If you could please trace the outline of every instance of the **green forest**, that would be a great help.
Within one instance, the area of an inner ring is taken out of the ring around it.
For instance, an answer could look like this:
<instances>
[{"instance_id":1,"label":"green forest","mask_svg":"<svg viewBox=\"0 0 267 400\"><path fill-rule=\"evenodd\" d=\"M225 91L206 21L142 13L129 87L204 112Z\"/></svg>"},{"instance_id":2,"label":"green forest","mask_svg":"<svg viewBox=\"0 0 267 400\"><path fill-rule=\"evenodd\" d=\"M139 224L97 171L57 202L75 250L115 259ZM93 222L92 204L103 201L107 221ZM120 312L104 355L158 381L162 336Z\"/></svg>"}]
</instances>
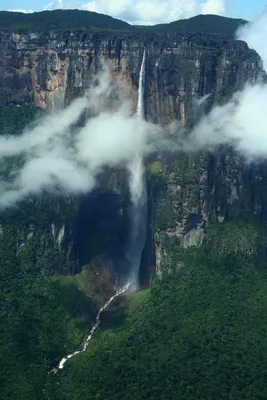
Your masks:
<instances>
[{"instance_id":1,"label":"green forest","mask_svg":"<svg viewBox=\"0 0 267 400\"><path fill-rule=\"evenodd\" d=\"M42 399L49 398L54 400L91 399L113 400L128 399L186 399L210 399L257 400L266 398L267 351L267 271L265 266L260 264L256 255L232 251L227 253L194 248L185 250L175 244L168 249L174 269L172 274L164 273L162 277L155 280L151 288L120 297L102 316L100 333L95 336L85 352L67 362L64 369L57 374L50 372L62 356L77 348L88 331L95 316L96 308L80 284L82 279L58 277L45 277L40 274L21 270L22 263L15 254L12 230L0 249L1 259L1 358L1 394L3 399ZM242 226L229 225L228 234L242 231Z\"/></svg>"},{"instance_id":2,"label":"green forest","mask_svg":"<svg viewBox=\"0 0 267 400\"><path fill-rule=\"evenodd\" d=\"M40 32L52 30L73 29L89 29L93 28L96 29L127 30L131 29L131 25L119 20L106 15L93 12L78 10L57 10L53 11L49 11L37 12L29 14L25 14L18 12L14 12L0 11L0 30L17 31L35 31Z\"/></svg>"},{"instance_id":3,"label":"green forest","mask_svg":"<svg viewBox=\"0 0 267 400\"><path fill-rule=\"evenodd\" d=\"M0 260L0 374L1 399L41 399L43 395L42 389L48 373L52 368L56 366L59 360L67 351L77 349L96 315L96 308L94 304L85 292L80 290L77 279L66 279L62 276L44 276L36 263L30 239L18 247L19 234L18 229L18 222L11 222L7 225L1 223ZM46 258L47 264L50 260Z\"/></svg>"},{"instance_id":4,"label":"green forest","mask_svg":"<svg viewBox=\"0 0 267 400\"><path fill-rule=\"evenodd\" d=\"M8 31L27 32L46 32L50 30L58 31L61 30L93 30L128 31L154 33L174 32L182 34L193 33L207 33L228 34L233 36L239 26L245 24L246 20L223 17L214 15L199 15L188 19L175 21L170 23L154 25L155 26L134 26L122 21L103 14L93 12L78 10L57 10L51 11L36 12L29 14L25 14L17 12L0 11L0 30Z\"/></svg>"}]
</instances>

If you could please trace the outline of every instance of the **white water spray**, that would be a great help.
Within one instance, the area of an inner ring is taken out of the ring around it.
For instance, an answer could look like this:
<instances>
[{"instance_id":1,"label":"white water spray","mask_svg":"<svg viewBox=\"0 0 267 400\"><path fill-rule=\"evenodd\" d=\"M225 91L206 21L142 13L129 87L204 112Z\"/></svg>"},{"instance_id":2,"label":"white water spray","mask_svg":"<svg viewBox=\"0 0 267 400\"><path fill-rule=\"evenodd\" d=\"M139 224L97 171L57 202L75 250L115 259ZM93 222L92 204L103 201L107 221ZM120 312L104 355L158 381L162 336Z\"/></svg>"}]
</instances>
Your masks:
<instances>
[{"instance_id":1,"label":"white water spray","mask_svg":"<svg viewBox=\"0 0 267 400\"><path fill-rule=\"evenodd\" d=\"M131 273L134 277L134 281L132 287L133 291L137 289L138 279L138 273L140 265L142 253L145 245L146 235L147 204L147 198L145 180L143 159L137 154L128 165L130 176L130 189L131 199L133 204L131 212L131 229L129 242L126 257L130 263ZM142 62L139 77L138 100L136 113L137 117L144 119L145 115L144 104L145 74L145 67L146 53L144 49Z\"/></svg>"},{"instance_id":2,"label":"white water spray","mask_svg":"<svg viewBox=\"0 0 267 400\"><path fill-rule=\"evenodd\" d=\"M106 310L113 301L119 296L127 291L130 286L131 286L132 282L131 281L121 288L121 289L117 290L115 294L111 297L110 298L99 311L96 318L95 322L92 327L88 336L84 342L82 344L82 349L69 354L62 358L59 363L57 368L54 368L52 371L55 373L59 372L58 371L63 369L65 364L67 360L83 352L85 352L90 341L97 330L99 328L100 320L101 313Z\"/></svg>"},{"instance_id":3,"label":"white water spray","mask_svg":"<svg viewBox=\"0 0 267 400\"><path fill-rule=\"evenodd\" d=\"M143 57L140 70L139 77L139 78L138 99L136 115L142 118L144 118L144 92L145 84L144 86L145 80L145 64L146 56L146 52L144 49Z\"/></svg>"},{"instance_id":4,"label":"white water spray","mask_svg":"<svg viewBox=\"0 0 267 400\"><path fill-rule=\"evenodd\" d=\"M130 235L126 257L129 260L131 273L134 277L134 281L132 286L132 290L136 290L138 285L138 274L141 261L142 252L144 248L146 239L146 230L147 208L147 196L145 184L145 180L143 160L139 157L136 157L128 167L130 172L130 188L132 204L131 215L131 226Z\"/></svg>"}]
</instances>

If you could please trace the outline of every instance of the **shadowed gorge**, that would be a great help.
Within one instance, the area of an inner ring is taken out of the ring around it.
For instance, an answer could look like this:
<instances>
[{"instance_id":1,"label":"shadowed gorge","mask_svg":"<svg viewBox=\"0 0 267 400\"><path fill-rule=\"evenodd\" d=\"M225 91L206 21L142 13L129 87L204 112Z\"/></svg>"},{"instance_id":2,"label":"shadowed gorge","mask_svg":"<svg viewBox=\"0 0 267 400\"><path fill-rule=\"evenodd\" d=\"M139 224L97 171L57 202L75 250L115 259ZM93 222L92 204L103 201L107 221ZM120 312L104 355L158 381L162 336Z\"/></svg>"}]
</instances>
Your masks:
<instances>
[{"instance_id":1,"label":"shadowed gorge","mask_svg":"<svg viewBox=\"0 0 267 400\"><path fill-rule=\"evenodd\" d=\"M125 199L118 194L110 192L104 192L96 189L92 194L90 194L83 199L79 208L75 225L75 240L76 246L75 251L80 265L86 265L97 255L105 253L109 254L115 259L119 259L123 257L123 250L126 245L129 221L127 220Z\"/></svg>"}]
</instances>

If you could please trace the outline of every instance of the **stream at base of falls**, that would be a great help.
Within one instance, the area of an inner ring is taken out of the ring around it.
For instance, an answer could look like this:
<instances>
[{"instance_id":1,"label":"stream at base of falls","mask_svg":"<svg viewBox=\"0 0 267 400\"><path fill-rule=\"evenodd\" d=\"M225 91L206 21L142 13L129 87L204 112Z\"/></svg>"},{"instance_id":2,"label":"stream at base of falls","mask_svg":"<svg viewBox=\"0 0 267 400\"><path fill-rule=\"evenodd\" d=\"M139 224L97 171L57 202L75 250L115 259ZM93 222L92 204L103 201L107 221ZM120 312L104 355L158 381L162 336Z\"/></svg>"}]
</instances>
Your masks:
<instances>
[{"instance_id":1,"label":"stream at base of falls","mask_svg":"<svg viewBox=\"0 0 267 400\"><path fill-rule=\"evenodd\" d=\"M110 298L99 311L96 318L95 322L92 327L88 336L84 342L82 343L81 350L78 350L63 357L60 361L57 367L52 370L53 373L56 373L63 369L65 364L67 360L85 351L89 343L99 326L101 313L107 309L116 298L124 293L128 290L132 283L132 281L130 281L124 286L116 291L116 293L111 297Z\"/></svg>"}]
</instances>

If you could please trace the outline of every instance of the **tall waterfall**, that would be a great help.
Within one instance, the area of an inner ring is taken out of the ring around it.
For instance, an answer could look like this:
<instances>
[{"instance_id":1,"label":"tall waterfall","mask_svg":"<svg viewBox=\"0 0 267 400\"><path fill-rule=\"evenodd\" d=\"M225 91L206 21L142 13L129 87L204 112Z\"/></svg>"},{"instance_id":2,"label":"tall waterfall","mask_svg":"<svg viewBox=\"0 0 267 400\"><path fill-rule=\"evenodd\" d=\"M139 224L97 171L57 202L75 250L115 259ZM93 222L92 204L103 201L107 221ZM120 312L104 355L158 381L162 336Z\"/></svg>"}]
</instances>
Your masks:
<instances>
[{"instance_id":1,"label":"tall waterfall","mask_svg":"<svg viewBox=\"0 0 267 400\"><path fill-rule=\"evenodd\" d=\"M156 93L157 109L158 119L158 123L161 124L161 115L160 98L159 81L159 59L157 59L155 65L155 75L156 89Z\"/></svg>"},{"instance_id":2,"label":"tall waterfall","mask_svg":"<svg viewBox=\"0 0 267 400\"><path fill-rule=\"evenodd\" d=\"M133 279L132 289L135 290L138 285L138 274L141 260L142 252L144 248L146 239L147 206L147 196L143 160L138 153L136 154L132 161L128 165L130 176L130 181L129 185L132 204L131 215L131 228L129 241L126 256L130 264L131 272L134 278ZM145 77L145 66L146 52L144 51L139 76L138 101L136 114L138 118L145 118L144 101Z\"/></svg>"},{"instance_id":3,"label":"tall waterfall","mask_svg":"<svg viewBox=\"0 0 267 400\"><path fill-rule=\"evenodd\" d=\"M63 357L60 361L57 367L52 370L55 373L63 369L67 360L85 351L93 336L99 327L100 321L101 313L108 308L111 303L119 296L127 291L130 287L135 290L138 285L138 274L141 260L142 252L144 248L146 239L147 205L147 197L143 161L139 154L136 154L128 165L128 169L130 174L130 191L132 204L131 215L131 226L130 237L126 257L129 261L131 269L131 278L129 278L128 282L111 297L98 312L95 322L92 327L87 338L82 344L80 349ZM144 50L139 78L138 101L136 114L138 118L144 118L144 95L145 73L145 60L146 54Z\"/></svg>"},{"instance_id":4,"label":"tall waterfall","mask_svg":"<svg viewBox=\"0 0 267 400\"><path fill-rule=\"evenodd\" d=\"M145 67L146 53L144 49L143 57L139 74L139 79L138 98L137 109L136 113L138 117L144 118L144 101L145 75Z\"/></svg>"}]
</instances>

